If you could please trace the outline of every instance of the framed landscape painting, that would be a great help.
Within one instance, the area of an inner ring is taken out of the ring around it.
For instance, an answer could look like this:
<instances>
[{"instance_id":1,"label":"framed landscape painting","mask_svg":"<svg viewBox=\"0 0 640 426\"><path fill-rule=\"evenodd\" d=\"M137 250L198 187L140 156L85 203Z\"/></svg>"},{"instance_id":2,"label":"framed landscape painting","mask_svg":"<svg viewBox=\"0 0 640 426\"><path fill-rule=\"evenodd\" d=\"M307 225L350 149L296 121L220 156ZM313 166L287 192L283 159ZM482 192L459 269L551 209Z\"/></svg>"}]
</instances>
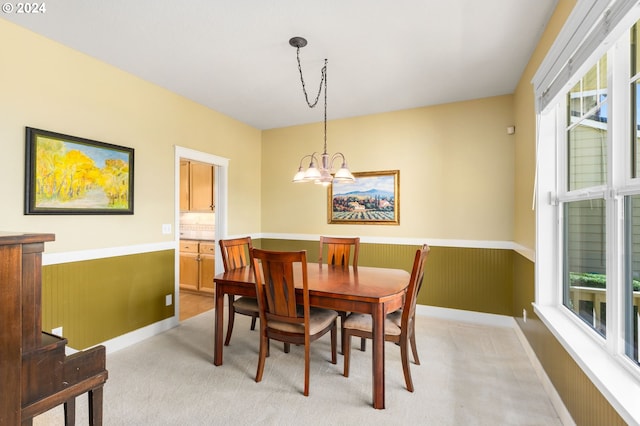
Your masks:
<instances>
[{"instance_id":1,"label":"framed landscape painting","mask_svg":"<svg viewBox=\"0 0 640 426\"><path fill-rule=\"evenodd\" d=\"M399 225L399 170L368 172L353 173L356 182L333 182L328 188L328 223L335 224L382 224Z\"/></svg>"},{"instance_id":2,"label":"framed landscape painting","mask_svg":"<svg viewBox=\"0 0 640 426\"><path fill-rule=\"evenodd\" d=\"M25 181L25 204L24 213L28 215L43 214L63 215L68 214L133 214L134 149L58 133L26 127Z\"/></svg>"}]
</instances>

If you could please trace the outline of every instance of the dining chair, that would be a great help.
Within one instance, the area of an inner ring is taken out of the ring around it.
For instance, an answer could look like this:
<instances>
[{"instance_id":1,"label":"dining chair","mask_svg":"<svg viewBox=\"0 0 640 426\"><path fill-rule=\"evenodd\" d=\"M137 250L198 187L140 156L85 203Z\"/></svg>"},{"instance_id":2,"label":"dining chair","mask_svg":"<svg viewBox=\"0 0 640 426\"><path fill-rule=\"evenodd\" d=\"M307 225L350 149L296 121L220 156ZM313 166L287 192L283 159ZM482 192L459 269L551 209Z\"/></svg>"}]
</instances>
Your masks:
<instances>
[{"instance_id":1,"label":"dining chair","mask_svg":"<svg viewBox=\"0 0 640 426\"><path fill-rule=\"evenodd\" d=\"M304 345L305 357L305 372L304 395L309 396L310 344L327 333L331 332L331 362L336 365L337 321L337 311L310 307L307 271L306 251L283 252L262 250L254 248L250 251L255 279L256 291L260 313L260 337L259 358L255 381L259 383L262 379L269 341L273 339L289 344ZM302 304L297 304L295 279L302 280ZM301 263L301 277L294 273L294 263Z\"/></svg>"},{"instance_id":2,"label":"dining chair","mask_svg":"<svg viewBox=\"0 0 640 426\"><path fill-rule=\"evenodd\" d=\"M320 236L319 259L318 263L323 263L323 255L326 246L327 258L326 263L330 265L348 265L350 264L357 267L358 262L360 239L359 237L334 237ZM351 250L353 250L353 259L350 263L351 254Z\"/></svg>"},{"instance_id":3,"label":"dining chair","mask_svg":"<svg viewBox=\"0 0 640 426\"><path fill-rule=\"evenodd\" d=\"M252 242L251 237L242 237L233 239L219 240L220 247L225 271L241 268L250 264L250 251L252 248ZM256 319L259 317L259 310L256 298L243 296L236 299L234 295L228 293L228 320L227 331L224 345L228 347L233 330L235 314L237 313L251 317L251 330L255 330Z\"/></svg>"},{"instance_id":4,"label":"dining chair","mask_svg":"<svg viewBox=\"0 0 640 426\"><path fill-rule=\"evenodd\" d=\"M423 279L425 261L430 250L429 245L425 244L416 252L408 287L402 309L387 314L384 324L384 335L385 341L394 342L400 346L401 357L406 386L409 391L413 392L414 388L411 376L409 362L408 346L411 345L414 363L420 366L415 337L415 310L417 295ZM351 336L372 339L372 317L368 314L351 313L346 319L343 330L347 344L344 349L344 376L348 377L349 373L350 353L350 344Z\"/></svg>"},{"instance_id":5,"label":"dining chair","mask_svg":"<svg viewBox=\"0 0 640 426\"><path fill-rule=\"evenodd\" d=\"M320 236L319 258L318 263L323 263L323 255L326 246L327 257L326 257L328 265L348 266L350 263L351 253L353 249L353 259L351 265L356 268L358 264L360 237L334 237ZM344 311L338 311L341 321L341 340L342 354L344 350L345 343L343 325L348 313ZM361 351L366 351L366 338L361 339Z\"/></svg>"}]
</instances>

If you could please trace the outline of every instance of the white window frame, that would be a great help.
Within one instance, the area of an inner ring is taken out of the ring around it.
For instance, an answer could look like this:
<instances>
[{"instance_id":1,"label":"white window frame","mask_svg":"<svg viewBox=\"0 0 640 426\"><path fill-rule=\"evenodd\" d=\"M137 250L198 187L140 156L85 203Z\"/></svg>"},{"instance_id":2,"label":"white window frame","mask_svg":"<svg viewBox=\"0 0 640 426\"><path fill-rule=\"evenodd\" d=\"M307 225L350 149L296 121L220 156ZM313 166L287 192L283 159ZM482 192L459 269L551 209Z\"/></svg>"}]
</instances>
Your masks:
<instances>
[{"instance_id":1,"label":"white window frame","mask_svg":"<svg viewBox=\"0 0 640 426\"><path fill-rule=\"evenodd\" d=\"M545 107L537 115L537 153L535 202L536 216L535 312L624 420L631 424L640 424L640 368L625 355L624 348L623 316L620 314L624 296L617 285L607 285L607 337L604 338L563 305L563 242L561 238L563 222L563 210L561 202L594 198L605 198L607 206L607 280L612 283L619 282L624 275L624 247L623 204L625 195L640 193L640 179L624 178L629 175L628 149L630 138L629 90L630 78L617 78L617 69L629 64L628 30L640 17L640 7L625 9L625 15L618 18L615 28L607 28L607 33L599 43L595 43L592 34L582 29L567 32L573 36L579 34L591 43L590 54L586 55L584 46L571 39L575 49L582 55L582 61L575 70L569 65L563 69L564 84L559 90L557 81L546 79L551 88L557 91L551 99L548 95L548 90L542 86L536 87L538 107ZM605 52L609 52L608 64L609 112L607 146L607 186L566 192L566 94ZM584 21L574 17L566 22L578 25ZM576 9L595 1L586 0L577 5ZM549 54L567 53L553 47ZM546 61L557 67L557 61L544 59L542 69ZM624 0L619 0L617 6L630 3ZM550 75L548 69L539 75ZM555 164L562 164L564 168L558 169Z\"/></svg>"}]
</instances>

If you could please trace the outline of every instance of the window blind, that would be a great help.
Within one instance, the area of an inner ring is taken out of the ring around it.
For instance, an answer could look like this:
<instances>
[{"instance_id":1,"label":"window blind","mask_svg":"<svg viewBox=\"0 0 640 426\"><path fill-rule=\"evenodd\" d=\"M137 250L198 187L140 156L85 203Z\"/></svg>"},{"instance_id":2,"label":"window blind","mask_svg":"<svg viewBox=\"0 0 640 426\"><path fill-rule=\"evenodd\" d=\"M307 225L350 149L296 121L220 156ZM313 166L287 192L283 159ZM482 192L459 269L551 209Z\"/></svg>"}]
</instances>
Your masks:
<instances>
[{"instance_id":1,"label":"window blind","mask_svg":"<svg viewBox=\"0 0 640 426\"><path fill-rule=\"evenodd\" d=\"M604 42L609 37L618 37L620 32L626 30L625 26L619 24L628 18L630 10L640 4L639 0L578 0L577 4L537 71L532 80L535 95L536 113L542 112L558 94L566 91L565 87L581 66L602 47L604 53Z\"/></svg>"}]
</instances>

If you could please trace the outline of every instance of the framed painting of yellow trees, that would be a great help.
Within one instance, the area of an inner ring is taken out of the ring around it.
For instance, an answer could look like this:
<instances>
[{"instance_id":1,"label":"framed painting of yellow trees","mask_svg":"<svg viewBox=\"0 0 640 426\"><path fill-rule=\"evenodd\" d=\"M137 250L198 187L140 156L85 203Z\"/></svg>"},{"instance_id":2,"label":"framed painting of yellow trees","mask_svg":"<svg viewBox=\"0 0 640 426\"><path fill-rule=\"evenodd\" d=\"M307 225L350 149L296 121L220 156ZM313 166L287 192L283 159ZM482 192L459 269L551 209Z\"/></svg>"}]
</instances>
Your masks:
<instances>
[{"instance_id":1,"label":"framed painting of yellow trees","mask_svg":"<svg viewBox=\"0 0 640 426\"><path fill-rule=\"evenodd\" d=\"M24 213L28 215L37 214L133 214L134 164L134 149L63 134L26 127L25 205Z\"/></svg>"}]
</instances>

